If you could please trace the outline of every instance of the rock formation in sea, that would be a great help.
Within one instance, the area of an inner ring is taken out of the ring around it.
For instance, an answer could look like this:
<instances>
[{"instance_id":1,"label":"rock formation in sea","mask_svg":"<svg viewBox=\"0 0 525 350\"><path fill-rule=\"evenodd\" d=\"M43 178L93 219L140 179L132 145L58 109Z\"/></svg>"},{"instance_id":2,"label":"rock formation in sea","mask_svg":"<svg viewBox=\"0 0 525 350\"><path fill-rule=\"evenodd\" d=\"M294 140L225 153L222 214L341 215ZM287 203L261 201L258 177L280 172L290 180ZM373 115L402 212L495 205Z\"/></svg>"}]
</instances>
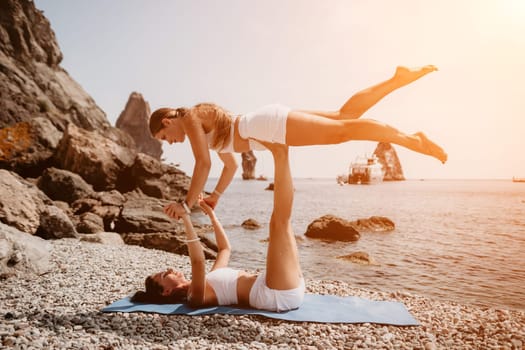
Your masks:
<instances>
[{"instance_id":1,"label":"rock formation in sea","mask_svg":"<svg viewBox=\"0 0 525 350\"><path fill-rule=\"evenodd\" d=\"M354 221L349 221L333 215L328 214L314 220L309 224L305 233L305 236L312 238L316 238L331 241L358 241L362 232L389 232L395 230L395 224L389 219L385 217L375 216L364 219L358 219Z\"/></svg>"},{"instance_id":2,"label":"rock formation in sea","mask_svg":"<svg viewBox=\"0 0 525 350\"><path fill-rule=\"evenodd\" d=\"M308 225L305 236L312 238L316 238L333 241L357 241L360 237L360 233L353 227L349 221L332 215L326 215L316 219Z\"/></svg>"},{"instance_id":3,"label":"rock formation in sea","mask_svg":"<svg viewBox=\"0 0 525 350\"><path fill-rule=\"evenodd\" d=\"M405 180L403 173L402 167L396 152L391 143L379 142L374 152L374 155L377 156L380 163L383 167L384 175L384 181L401 181Z\"/></svg>"},{"instance_id":4,"label":"rock formation in sea","mask_svg":"<svg viewBox=\"0 0 525 350\"><path fill-rule=\"evenodd\" d=\"M146 102L141 94L136 92L132 92L128 100L124 109L116 121L116 127L130 134L135 142L137 151L149 155L154 158L160 159L162 152L161 142L153 137L150 133L148 123L151 112L148 102Z\"/></svg>"},{"instance_id":5,"label":"rock formation in sea","mask_svg":"<svg viewBox=\"0 0 525 350\"><path fill-rule=\"evenodd\" d=\"M0 249L0 266L5 259L16 268L16 264L10 262L12 253L22 258L25 253L17 250L26 247L28 255L32 249L25 235L49 239L72 238L102 242L141 244L150 247L170 250L179 253L188 253L180 239L184 233L183 226L165 215L162 208L168 203L185 197L191 179L178 168L160 162L160 143L151 143L139 133L134 133L135 129L147 132L148 105L139 94L132 94L119 122L123 130L112 126L90 95L60 67L62 56L49 22L35 6L34 1L2 0L0 4L0 224L0 247L13 247L12 241L20 237L21 244L9 249ZM207 257L213 256L214 244L203 237ZM200 234L209 228L196 228ZM147 233L149 238L136 239ZM163 239L150 239L157 234ZM7 270L0 268L0 274Z\"/></svg>"},{"instance_id":6,"label":"rock formation in sea","mask_svg":"<svg viewBox=\"0 0 525 350\"><path fill-rule=\"evenodd\" d=\"M254 230L258 229L262 227L260 223L256 220L252 218L247 218L241 225L242 227L249 230Z\"/></svg>"},{"instance_id":7,"label":"rock formation in sea","mask_svg":"<svg viewBox=\"0 0 525 350\"><path fill-rule=\"evenodd\" d=\"M245 152L241 153L242 159L242 170L243 168L242 176L243 180L250 180L255 179L255 168L257 160L252 150Z\"/></svg>"}]
</instances>

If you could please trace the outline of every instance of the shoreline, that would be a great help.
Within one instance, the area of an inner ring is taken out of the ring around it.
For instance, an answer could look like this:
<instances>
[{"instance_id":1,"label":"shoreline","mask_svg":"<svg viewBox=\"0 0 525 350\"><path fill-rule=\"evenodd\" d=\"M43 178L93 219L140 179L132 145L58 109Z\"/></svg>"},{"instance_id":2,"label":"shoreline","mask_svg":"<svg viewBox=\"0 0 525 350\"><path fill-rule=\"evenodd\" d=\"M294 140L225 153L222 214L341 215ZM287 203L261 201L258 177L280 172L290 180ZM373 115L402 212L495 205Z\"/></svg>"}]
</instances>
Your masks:
<instances>
[{"instance_id":1,"label":"shoreline","mask_svg":"<svg viewBox=\"0 0 525 350\"><path fill-rule=\"evenodd\" d=\"M328 324L278 321L258 316L241 316L215 315L194 317L190 316L173 316L139 313L99 313L103 307L141 288L145 276L170 266L189 274L188 257L135 246L114 246L83 242L73 239L50 241L53 246L52 260L55 266L52 272L38 277L23 275L2 280L0 291L0 346L8 347L114 349L140 349L213 348L217 349L314 348L345 348L373 349L377 348L416 349L522 349L525 342L525 311L475 306L453 302L446 302L401 292L383 292L357 288L343 282L306 280L308 293L358 296L375 300L393 300L403 302L421 325L414 327L400 327L375 324Z\"/></svg>"}]
</instances>

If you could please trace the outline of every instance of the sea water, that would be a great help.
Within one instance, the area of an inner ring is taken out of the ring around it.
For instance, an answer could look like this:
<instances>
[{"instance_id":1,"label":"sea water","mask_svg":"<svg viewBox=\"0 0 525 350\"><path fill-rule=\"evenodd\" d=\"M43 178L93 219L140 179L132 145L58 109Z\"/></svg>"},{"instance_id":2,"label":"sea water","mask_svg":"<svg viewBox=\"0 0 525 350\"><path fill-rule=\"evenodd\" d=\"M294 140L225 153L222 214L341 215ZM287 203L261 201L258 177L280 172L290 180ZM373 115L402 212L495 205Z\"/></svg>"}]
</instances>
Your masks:
<instances>
[{"instance_id":1,"label":"sea water","mask_svg":"<svg viewBox=\"0 0 525 350\"><path fill-rule=\"evenodd\" d=\"M508 180L413 180L398 182L386 182L374 185L338 185L334 179L294 179L295 196L292 220L292 225L297 236L301 264L305 278L344 281L354 286L385 291L402 291L442 300L450 300L477 305L525 310L525 183L514 183ZM238 268L263 269L265 265L269 219L272 208L273 192L265 190L269 182L235 179L222 197L216 211L230 239L233 251L231 265ZM363 232L358 242L325 242L303 236L309 223L324 214L332 214L348 220L384 215L397 225L394 231L384 233ZM360 265L336 258L356 251L365 251L376 261L379 265ZM256 220L263 226L256 230L245 230L240 224L249 217Z\"/></svg>"}]
</instances>

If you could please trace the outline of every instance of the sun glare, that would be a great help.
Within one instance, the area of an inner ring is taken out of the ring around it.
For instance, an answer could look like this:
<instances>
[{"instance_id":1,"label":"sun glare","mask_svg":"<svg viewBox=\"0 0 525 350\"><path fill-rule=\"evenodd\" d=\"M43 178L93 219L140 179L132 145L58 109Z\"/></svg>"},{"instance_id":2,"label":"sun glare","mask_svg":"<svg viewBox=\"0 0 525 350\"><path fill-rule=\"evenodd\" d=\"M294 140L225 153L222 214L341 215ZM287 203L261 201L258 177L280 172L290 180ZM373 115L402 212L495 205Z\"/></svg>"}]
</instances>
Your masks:
<instances>
[{"instance_id":1,"label":"sun glare","mask_svg":"<svg viewBox=\"0 0 525 350\"><path fill-rule=\"evenodd\" d=\"M525 22L525 0L507 0L500 3L503 8L504 16L513 21L518 21L518 23Z\"/></svg>"}]
</instances>

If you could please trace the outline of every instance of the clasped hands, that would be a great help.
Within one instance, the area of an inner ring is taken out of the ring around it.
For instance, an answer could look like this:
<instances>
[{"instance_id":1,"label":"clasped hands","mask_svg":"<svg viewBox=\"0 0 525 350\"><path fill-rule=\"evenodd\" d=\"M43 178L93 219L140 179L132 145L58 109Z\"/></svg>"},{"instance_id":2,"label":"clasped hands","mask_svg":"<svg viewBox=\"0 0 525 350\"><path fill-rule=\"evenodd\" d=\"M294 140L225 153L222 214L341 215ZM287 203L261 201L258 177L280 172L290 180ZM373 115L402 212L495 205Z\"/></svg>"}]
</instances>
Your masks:
<instances>
[{"instance_id":1,"label":"clasped hands","mask_svg":"<svg viewBox=\"0 0 525 350\"><path fill-rule=\"evenodd\" d=\"M212 194L209 196L205 197L201 194L198 199L198 203L199 205L206 215L210 215L213 211L218 202L218 196ZM185 209L181 203L175 202L166 205L163 209L164 213L170 217L174 219L179 220L183 215L187 214Z\"/></svg>"}]
</instances>

